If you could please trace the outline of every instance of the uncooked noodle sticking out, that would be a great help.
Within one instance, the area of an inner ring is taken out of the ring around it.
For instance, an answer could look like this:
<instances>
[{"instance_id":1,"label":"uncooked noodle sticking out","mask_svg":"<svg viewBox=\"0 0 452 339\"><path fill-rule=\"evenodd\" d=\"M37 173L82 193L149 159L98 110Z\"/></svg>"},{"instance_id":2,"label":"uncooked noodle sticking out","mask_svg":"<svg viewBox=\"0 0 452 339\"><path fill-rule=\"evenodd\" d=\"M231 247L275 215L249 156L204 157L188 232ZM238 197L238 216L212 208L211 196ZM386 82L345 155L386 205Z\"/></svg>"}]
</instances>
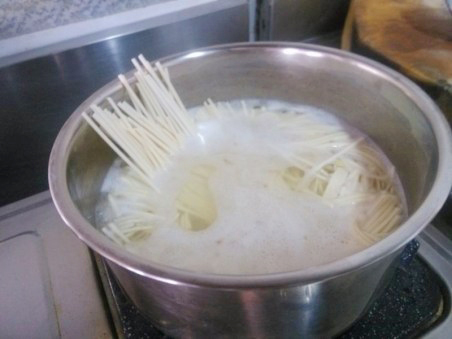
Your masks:
<instances>
[{"instance_id":1,"label":"uncooked noodle sticking out","mask_svg":"<svg viewBox=\"0 0 452 339\"><path fill-rule=\"evenodd\" d=\"M276 227L282 232L306 238L311 231L349 234L364 247L384 238L400 224L405 214L401 191L393 166L368 138L326 113L307 107L297 107L277 103L264 106L255 100L215 103L209 99L194 112L188 112L170 81L168 70L158 63L152 65L141 55L134 62L136 83L130 84L121 74L119 78L125 91L125 98L115 103L110 97L100 105L94 105L83 116L92 128L120 156L106 177L103 190L107 198L100 212L103 232L114 241L135 251L149 239L154 238L152 258L171 265L181 259L163 254L173 250L166 247L159 248L155 241L165 242L164 232L179 232L212 243L215 236L221 244L227 243L228 232L242 232L245 239L250 231L240 221L255 225L264 223L260 230ZM263 220L258 217L272 208L281 211ZM243 208L252 209L251 217L244 214ZM230 269L232 273L247 271Z\"/></svg>"}]
</instances>

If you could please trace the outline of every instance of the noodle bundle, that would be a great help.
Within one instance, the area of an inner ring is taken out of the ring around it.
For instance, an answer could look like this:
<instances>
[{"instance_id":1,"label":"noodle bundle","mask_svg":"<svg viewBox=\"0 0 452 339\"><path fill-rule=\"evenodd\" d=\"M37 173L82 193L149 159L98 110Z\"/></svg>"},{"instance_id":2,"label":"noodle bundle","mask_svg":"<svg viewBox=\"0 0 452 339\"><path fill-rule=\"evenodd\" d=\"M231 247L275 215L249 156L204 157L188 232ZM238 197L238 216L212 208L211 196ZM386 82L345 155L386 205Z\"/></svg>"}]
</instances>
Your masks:
<instances>
[{"instance_id":1,"label":"noodle bundle","mask_svg":"<svg viewBox=\"0 0 452 339\"><path fill-rule=\"evenodd\" d=\"M103 189L106 198L100 209L102 230L110 239L136 252L147 252L154 259L175 266L224 273L270 273L277 263L255 271L251 266L221 270L221 260L213 267L199 267L195 264L179 264L183 254L176 256L177 249L160 244L166 235L168 243L175 239L174 246L184 247L186 242L208 249L211 243L216 243L211 252L212 256L222 256L218 249L228 241L228 234L234 231L245 239L249 234L245 227L239 226L241 219L262 227L253 230L273 229L278 224L278 232L284 232L286 224L288 234L300 236L307 240L312 230L317 230L316 240L327 232L350 248L342 250L342 256L366 247L390 234L402 221L405 214L403 199L394 168L375 145L365 136L328 114L304 107L300 109L281 103L262 105L260 101L253 100L216 103L209 99L201 107L187 111L171 82L168 70L158 63L152 65L141 55L134 60L136 84L132 85L122 75L118 76L126 92L124 100L116 102L109 98L99 106L94 104L83 116L90 126L119 156L106 178ZM265 239L259 248L259 252L274 248ZM274 208L283 211L271 214L263 221L258 218ZM289 239L278 236L274 238L279 247ZM323 223L332 226L322 232ZM188 246L185 251L197 256ZM345 235L351 235L355 240L349 241ZM239 213L235 219L227 214ZM304 233L294 229L305 227ZM273 252L267 258L274 258L277 254ZM337 257L333 254L325 262ZM295 265L284 269L300 268ZM306 241L307 251L312 249Z\"/></svg>"}]
</instances>

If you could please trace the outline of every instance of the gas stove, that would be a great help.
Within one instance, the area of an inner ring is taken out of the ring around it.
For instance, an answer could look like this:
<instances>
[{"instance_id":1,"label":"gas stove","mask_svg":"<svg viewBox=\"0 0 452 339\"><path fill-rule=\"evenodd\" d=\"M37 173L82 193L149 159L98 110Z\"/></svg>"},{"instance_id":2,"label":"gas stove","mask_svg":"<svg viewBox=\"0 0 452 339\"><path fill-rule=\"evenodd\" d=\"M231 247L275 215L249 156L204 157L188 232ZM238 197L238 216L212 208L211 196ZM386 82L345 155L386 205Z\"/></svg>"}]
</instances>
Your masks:
<instances>
[{"instance_id":1,"label":"gas stove","mask_svg":"<svg viewBox=\"0 0 452 339\"><path fill-rule=\"evenodd\" d=\"M2 273L0 281L0 333L2 337L28 337L32 332L35 338L81 337L86 338L167 338L132 305L102 259L91 252L64 224L53 205L49 192L45 192L0 208L0 268ZM433 338L447 338L452 331L452 316L450 311L452 284L452 242L431 224L412 242L406 247L392 281L383 293L369 308L366 314L338 338L410 338L414 337Z\"/></svg>"}]
</instances>

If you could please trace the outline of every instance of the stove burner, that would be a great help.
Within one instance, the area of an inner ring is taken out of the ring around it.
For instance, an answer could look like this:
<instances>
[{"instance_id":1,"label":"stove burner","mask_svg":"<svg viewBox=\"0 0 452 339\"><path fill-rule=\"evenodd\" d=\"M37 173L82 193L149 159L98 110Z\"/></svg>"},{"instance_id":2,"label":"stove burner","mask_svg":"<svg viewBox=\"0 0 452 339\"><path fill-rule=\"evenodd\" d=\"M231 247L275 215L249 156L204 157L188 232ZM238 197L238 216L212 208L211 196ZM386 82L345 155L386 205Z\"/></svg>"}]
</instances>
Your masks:
<instances>
[{"instance_id":1,"label":"stove burner","mask_svg":"<svg viewBox=\"0 0 452 339\"><path fill-rule=\"evenodd\" d=\"M418 337L430 327L442 315L443 296L439 279L420 258L415 257L409 265L398 267L392 281L382 294L371 306L368 312L346 332L338 337L338 339L365 338L407 338Z\"/></svg>"}]
</instances>

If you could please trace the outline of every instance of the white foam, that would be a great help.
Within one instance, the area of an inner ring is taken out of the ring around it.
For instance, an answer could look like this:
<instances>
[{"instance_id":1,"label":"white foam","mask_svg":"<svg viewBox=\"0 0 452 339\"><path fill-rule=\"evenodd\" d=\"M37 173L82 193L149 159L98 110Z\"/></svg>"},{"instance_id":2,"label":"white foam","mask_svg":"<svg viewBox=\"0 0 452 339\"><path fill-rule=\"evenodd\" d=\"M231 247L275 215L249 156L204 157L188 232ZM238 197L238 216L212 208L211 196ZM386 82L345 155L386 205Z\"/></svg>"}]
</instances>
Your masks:
<instances>
[{"instance_id":1,"label":"white foam","mask_svg":"<svg viewBox=\"0 0 452 339\"><path fill-rule=\"evenodd\" d=\"M350 206L346 209L332 208L313 198L295 193L283 187L265 187L265 182L261 183L259 179L252 181L244 181L248 185L240 185L229 175L234 173L227 171L219 171L212 179L211 184L218 210L217 220L207 229L196 232L188 231L178 227L160 227L144 242L127 246L131 250L140 255L171 266L198 271L226 274L268 273L301 269L329 262L363 249L365 246L354 238L349 227L354 217Z\"/></svg>"},{"instance_id":2,"label":"white foam","mask_svg":"<svg viewBox=\"0 0 452 339\"><path fill-rule=\"evenodd\" d=\"M155 176L155 185L163 194L153 201L153 209L161 218L147 239L126 244L126 248L139 255L162 264L190 270L223 274L256 274L298 270L330 262L360 251L366 247L353 233L352 224L358 218L362 218L369 202L333 207L321 198L291 190L281 177L281 170L291 165L290 161L281 154L295 137L290 130L282 132L275 115L269 114L253 118L240 117L221 120L208 120L198 124L198 134L189 140L170 165ZM217 211L217 218L207 229L197 231L183 229L175 220L176 211L175 202L193 167L206 164L214 169L208 180ZM363 136L359 132L345 128L340 121L325 112L305 106L297 106L296 111L310 112L314 120L323 121L326 125L346 131L352 141ZM120 185L112 185L124 172L118 171L118 163L104 182L103 191L121 191ZM308 149L306 153L315 164L332 154L319 154ZM285 103L265 102L266 106L273 110L294 109ZM263 104L258 101L248 101L248 107Z\"/></svg>"}]
</instances>

